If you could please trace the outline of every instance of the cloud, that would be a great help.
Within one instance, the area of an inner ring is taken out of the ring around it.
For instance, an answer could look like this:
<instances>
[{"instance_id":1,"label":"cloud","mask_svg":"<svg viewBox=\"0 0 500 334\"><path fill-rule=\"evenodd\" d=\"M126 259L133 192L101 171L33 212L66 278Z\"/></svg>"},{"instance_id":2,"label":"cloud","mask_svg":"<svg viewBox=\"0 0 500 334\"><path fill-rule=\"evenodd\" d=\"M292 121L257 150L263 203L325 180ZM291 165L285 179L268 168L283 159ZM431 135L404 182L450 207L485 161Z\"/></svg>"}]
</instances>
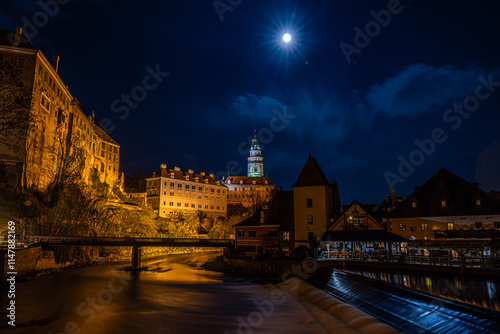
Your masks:
<instances>
[{"instance_id":1,"label":"cloud","mask_svg":"<svg viewBox=\"0 0 500 334\"><path fill-rule=\"evenodd\" d=\"M236 97L234 102L231 103L230 109L235 112L240 116L251 118L255 120L261 120L270 119L273 115L273 109L282 110L285 106L283 103L276 99L265 95L258 95L251 93L245 93Z\"/></svg>"},{"instance_id":2,"label":"cloud","mask_svg":"<svg viewBox=\"0 0 500 334\"><path fill-rule=\"evenodd\" d=\"M401 116L416 117L420 115L443 107L454 101L461 101L473 92L478 83L477 76L487 74L486 70L481 68L459 69L450 65L439 67L430 66L422 64L413 64L406 68L395 76L387 79L384 83L372 85L365 97L366 102L371 110L371 111L385 114L390 117Z\"/></svg>"}]
</instances>

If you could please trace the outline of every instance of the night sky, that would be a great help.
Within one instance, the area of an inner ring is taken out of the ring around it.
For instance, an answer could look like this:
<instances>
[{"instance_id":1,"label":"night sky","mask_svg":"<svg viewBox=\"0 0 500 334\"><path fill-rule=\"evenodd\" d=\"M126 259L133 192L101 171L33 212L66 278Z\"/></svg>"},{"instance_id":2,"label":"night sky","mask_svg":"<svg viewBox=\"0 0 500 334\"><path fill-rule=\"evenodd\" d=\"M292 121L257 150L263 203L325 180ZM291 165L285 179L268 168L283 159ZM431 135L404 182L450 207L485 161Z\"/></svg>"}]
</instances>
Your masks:
<instances>
[{"instance_id":1,"label":"night sky","mask_svg":"<svg viewBox=\"0 0 500 334\"><path fill-rule=\"evenodd\" d=\"M310 153L316 158L328 178L338 182L343 203L353 201L379 203L390 193L390 183L395 186L398 195L408 195L443 166L486 190L500 189L500 26L498 1L400 1L296 1L223 0L219 1L131 1L61 0L55 15L39 15L44 10L39 1L3 0L0 5L0 28L12 30L29 22L37 31L27 30L33 43L51 60L53 55L61 55L59 73L87 114L95 111L97 121L121 146L121 169L129 176L139 169L152 173L162 164L222 175L246 175L248 140L256 127L263 149L265 173L279 186L289 190ZM287 31L293 39L287 45L281 38ZM126 102L121 98L132 93L139 99ZM155 71L157 80L143 78Z\"/></svg>"}]
</instances>

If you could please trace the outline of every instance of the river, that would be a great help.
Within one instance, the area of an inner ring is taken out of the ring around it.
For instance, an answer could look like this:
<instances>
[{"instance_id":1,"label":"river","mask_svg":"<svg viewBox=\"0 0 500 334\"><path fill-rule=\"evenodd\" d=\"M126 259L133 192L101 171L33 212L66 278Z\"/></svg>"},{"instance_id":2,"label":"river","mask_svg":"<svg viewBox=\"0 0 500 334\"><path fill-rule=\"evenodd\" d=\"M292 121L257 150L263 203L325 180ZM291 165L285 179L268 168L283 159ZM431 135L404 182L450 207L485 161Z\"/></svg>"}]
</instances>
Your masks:
<instances>
[{"instance_id":1,"label":"river","mask_svg":"<svg viewBox=\"0 0 500 334\"><path fill-rule=\"evenodd\" d=\"M216 255L212 253L157 256L143 259L143 265L149 269L133 274L123 268L129 264L124 262L77 269L67 270L30 281L19 282L16 290L16 326L12 333L78 334L91 333L107 334L124 333L309 333L327 333L326 329L316 322L301 304L281 292L273 285L257 285L245 280L228 277L223 274L200 269L198 265ZM269 300L274 304L269 306Z\"/></svg>"}]
</instances>

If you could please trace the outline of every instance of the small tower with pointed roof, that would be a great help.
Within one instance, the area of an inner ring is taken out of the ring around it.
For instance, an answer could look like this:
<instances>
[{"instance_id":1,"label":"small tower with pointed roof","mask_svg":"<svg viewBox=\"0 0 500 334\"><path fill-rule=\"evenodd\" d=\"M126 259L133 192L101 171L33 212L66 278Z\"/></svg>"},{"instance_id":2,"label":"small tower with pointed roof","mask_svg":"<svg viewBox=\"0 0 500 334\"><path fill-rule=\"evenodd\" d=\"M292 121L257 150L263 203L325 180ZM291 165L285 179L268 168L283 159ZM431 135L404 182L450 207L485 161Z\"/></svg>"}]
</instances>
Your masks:
<instances>
[{"instance_id":1,"label":"small tower with pointed roof","mask_svg":"<svg viewBox=\"0 0 500 334\"><path fill-rule=\"evenodd\" d=\"M250 155L248 158L248 174L247 172L248 177L260 177L264 176L263 165L263 159L260 148L259 143L257 138L256 129L254 129L254 137L252 140L250 151Z\"/></svg>"},{"instance_id":2,"label":"small tower with pointed roof","mask_svg":"<svg viewBox=\"0 0 500 334\"><path fill-rule=\"evenodd\" d=\"M312 243L315 243L326 232L331 219L334 213L334 197L338 194L328 180L324 174L316 160L310 155L305 164L296 181L292 186L294 195L294 214L295 248L302 246L310 247Z\"/></svg>"}]
</instances>

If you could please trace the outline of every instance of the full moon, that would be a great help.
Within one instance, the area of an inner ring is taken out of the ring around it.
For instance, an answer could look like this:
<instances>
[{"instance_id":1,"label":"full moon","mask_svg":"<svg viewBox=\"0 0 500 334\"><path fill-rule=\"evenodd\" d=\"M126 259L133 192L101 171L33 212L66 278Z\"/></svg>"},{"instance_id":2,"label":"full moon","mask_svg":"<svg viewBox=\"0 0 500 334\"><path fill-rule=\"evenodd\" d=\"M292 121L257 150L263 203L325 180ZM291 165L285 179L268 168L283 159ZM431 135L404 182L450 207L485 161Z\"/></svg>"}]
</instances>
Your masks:
<instances>
[{"instance_id":1,"label":"full moon","mask_svg":"<svg viewBox=\"0 0 500 334\"><path fill-rule=\"evenodd\" d=\"M282 38L285 43L289 43L290 42L292 37L291 36L289 33L285 33Z\"/></svg>"}]
</instances>

